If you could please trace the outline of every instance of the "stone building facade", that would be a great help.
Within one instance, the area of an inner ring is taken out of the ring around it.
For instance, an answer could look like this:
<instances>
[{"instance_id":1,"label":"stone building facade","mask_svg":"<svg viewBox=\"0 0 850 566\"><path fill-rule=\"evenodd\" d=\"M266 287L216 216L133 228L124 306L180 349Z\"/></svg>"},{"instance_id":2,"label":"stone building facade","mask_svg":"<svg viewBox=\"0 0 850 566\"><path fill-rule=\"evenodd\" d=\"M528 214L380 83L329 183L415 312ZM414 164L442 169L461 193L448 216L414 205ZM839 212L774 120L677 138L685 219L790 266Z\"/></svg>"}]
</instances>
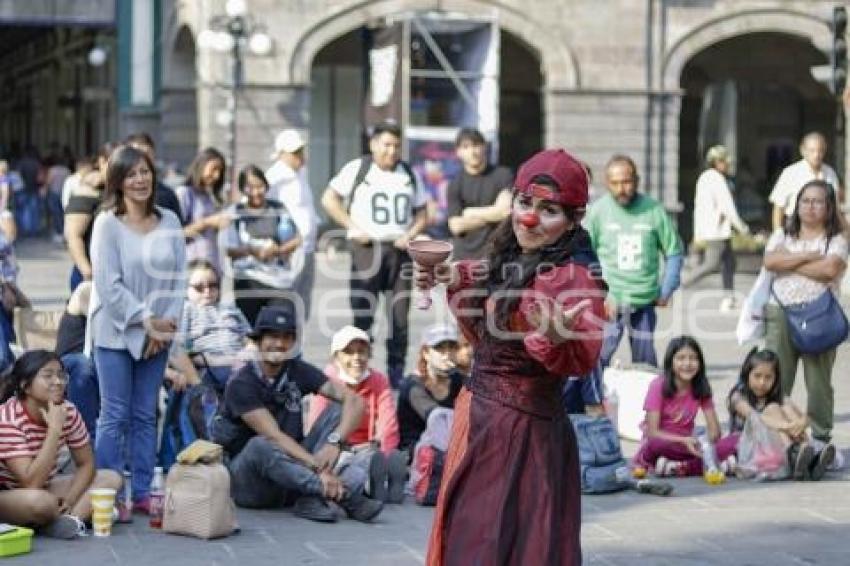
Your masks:
<instances>
[{"instance_id":1,"label":"stone building facade","mask_svg":"<svg viewBox=\"0 0 850 566\"><path fill-rule=\"evenodd\" d=\"M586 160L600 178L605 161L614 153L627 153L638 163L643 189L659 198L672 211L688 211L703 152L709 144L722 142L732 146L742 181L753 194L763 197L781 165L796 158L796 145L803 132L821 130L834 142L837 122L842 119L836 99L810 76L807 67L828 62L819 48L830 38L829 16L837 2L821 0L449 0L246 0L247 10L274 40L271 54L261 57L246 55L237 113L238 167L252 161L266 165L274 136L283 127L298 127L310 136L311 182L318 193L333 170L360 150L363 54L360 31L392 19L434 13L493 18L501 31L501 144L504 160L513 165L539 147L565 146ZM227 107L231 74L229 55L197 48L197 38L213 17L224 12L225 0L137 0L149 4L157 17L155 103L138 106L122 102L116 135L141 127L156 133L164 154L183 163L200 147L212 145L227 149L229 129L219 112ZM687 233L689 221L685 213L680 218ZM120 47L122 27L116 27Z\"/></svg>"},{"instance_id":2,"label":"stone building facade","mask_svg":"<svg viewBox=\"0 0 850 566\"><path fill-rule=\"evenodd\" d=\"M509 43L526 56L516 65L502 65L502 81L538 65L541 134L536 141L545 147L567 146L599 172L612 153L630 154L640 167L643 189L658 197L672 210L686 210L692 199L693 182L702 165L699 155L708 143L732 142L758 194L764 195L780 164L796 157L796 141L806 130L823 130L832 141L835 125L836 101L808 75L808 65L827 62L815 46L830 37L829 14L835 2L716 0L508 0L500 2L469 0L409 0L282 2L252 0L248 8L263 19L276 42L273 56L247 60L245 96L250 102L238 116L240 149L246 158L264 159L275 130L286 125L310 131L312 82L323 50L354 30L404 13L451 12L473 16L486 12L494 15L503 33L503 48ZM198 56L199 143L222 144L223 133L209 110L217 98L210 85L227 80L227 60L208 53ZM712 107L705 103L705 90L713 86L715 101L731 81L735 94L734 127L711 127ZM180 12L179 20L196 34L215 6L206 2L207 13L197 7ZM314 174L314 185L325 183ZM522 136L525 127L512 134Z\"/></svg>"}]
</instances>

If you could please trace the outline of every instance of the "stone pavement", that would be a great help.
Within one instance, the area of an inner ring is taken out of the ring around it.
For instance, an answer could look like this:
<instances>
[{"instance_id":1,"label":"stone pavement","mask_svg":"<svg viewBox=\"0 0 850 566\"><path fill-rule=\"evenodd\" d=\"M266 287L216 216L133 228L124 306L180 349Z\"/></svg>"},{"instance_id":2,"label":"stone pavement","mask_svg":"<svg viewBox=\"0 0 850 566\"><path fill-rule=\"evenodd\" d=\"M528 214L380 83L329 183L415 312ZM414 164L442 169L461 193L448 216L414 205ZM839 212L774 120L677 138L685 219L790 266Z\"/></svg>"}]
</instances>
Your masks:
<instances>
[{"instance_id":1,"label":"stone pavement","mask_svg":"<svg viewBox=\"0 0 850 566\"><path fill-rule=\"evenodd\" d=\"M828 565L850 564L850 547L844 538L850 526L850 473L829 474L824 482L761 484L732 480L719 487L708 486L698 478L673 480L677 491L668 499L629 493L584 497L583 545L586 564L621 565ZM388 506L375 525L364 525L346 519L332 525L315 524L295 518L287 511L238 511L242 532L237 536L210 542L162 534L149 528L141 516L131 525L118 525L112 538L101 540L90 538L69 542L35 539L33 554L6 561L11 564L56 565L162 564L169 566L228 564L322 565L328 564L401 566L423 564L432 511L409 502L401 506ZM704 279L700 290L677 294L673 307L660 311L657 345L661 357L668 338L687 331L699 338L704 347L719 414L726 419L723 403L748 347L739 347L734 338L735 315L717 313L719 276ZM323 274L317 282L314 301L327 300L322 309L329 316L312 318L304 339L304 358L320 366L326 361L330 330L347 322L346 257L322 258ZM41 307L60 305L66 289L68 263L62 250L44 241L24 240L17 249L22 266L21 283ZM836 391L836 442L850 462L850 385L846 382L850 363L850 347L841 347L833 377ZM413 311L409 367L423 326L447 315L438 297L432 312ZM738 276L737 287L745 294L754 279L752 273ZM383 367L384 347L376 340L375 366ZM801 383L793 394L802 405L806 396ZM636 446L625 442L624 449L631 455ZM334 280L334 271L343 275Z\"/></svg>"}]
</instances>

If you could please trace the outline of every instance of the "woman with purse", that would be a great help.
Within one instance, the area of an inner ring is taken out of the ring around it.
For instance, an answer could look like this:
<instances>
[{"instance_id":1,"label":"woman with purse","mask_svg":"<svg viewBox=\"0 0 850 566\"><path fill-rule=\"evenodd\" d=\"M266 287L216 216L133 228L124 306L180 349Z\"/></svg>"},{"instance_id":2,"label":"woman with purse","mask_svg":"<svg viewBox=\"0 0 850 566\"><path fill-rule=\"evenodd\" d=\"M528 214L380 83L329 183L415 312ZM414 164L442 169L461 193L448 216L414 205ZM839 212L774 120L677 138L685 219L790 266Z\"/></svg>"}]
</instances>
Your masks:
<instances>
[{"instance_id":1,"label":"woman with purse","mask_svg":"<svg viewBox=\"0 0 850 566\"><path fill-rule=\"evenodd\" d=\"M798 193L795 210L783 230L776 231L767 242L764 267L775 274L770 299L765 309L766 348L778 353L783 395L790 396L796 377L798 361L802 360L807 394L807 412L811 425L813 438L824 443L830 443L834 414L834 393L831 380L837 345L846 337L846 320L840 306L833 296L823 294L837 292L847 264L848 248L844 222L839 213L833 187L824 181L816 180L806 183ZM808 343L804 333L807 325L790 325L817 302L832 301L822 320L812 322L812 328L820 327L822 335L814 344Z\"/></svg>"}]
</instances>

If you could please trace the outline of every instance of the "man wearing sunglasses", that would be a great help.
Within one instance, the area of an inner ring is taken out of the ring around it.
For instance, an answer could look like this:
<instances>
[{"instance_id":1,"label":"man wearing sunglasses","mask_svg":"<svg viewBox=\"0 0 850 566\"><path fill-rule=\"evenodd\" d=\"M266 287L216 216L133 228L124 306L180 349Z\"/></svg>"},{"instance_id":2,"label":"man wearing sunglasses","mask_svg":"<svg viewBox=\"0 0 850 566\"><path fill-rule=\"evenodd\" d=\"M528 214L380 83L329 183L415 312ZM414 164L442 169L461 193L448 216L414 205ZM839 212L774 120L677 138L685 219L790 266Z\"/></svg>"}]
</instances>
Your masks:
<instances>
[{"instance_id":1,"label":"man wearing sunglasses","mask_svg":"<svg viewBox=\"0 0 850 566\"><path fill-rule=\"evenodd\" d=\"M294 500L294 512L299 517L322 522L335 522L337 517L329 501L336 501L351 518L368 523L380 513L384 504L363 496L366 472L353 466L343 467L337 464L349 435L359 426L363 412L363 403L355 393L328 380L320 370L297 357L298 334L293 310L280 306L266 306L260 311L250 337L257 347L257 357L249 362L231 379L226 388L223 408L212 424L212 439L225 447L230 459L233 497L238 506L269 509ZM337 402L332 409L324 412L306 435L303 430L302 399L307 394L317 394Z\"/></svg>"}]
</instances>

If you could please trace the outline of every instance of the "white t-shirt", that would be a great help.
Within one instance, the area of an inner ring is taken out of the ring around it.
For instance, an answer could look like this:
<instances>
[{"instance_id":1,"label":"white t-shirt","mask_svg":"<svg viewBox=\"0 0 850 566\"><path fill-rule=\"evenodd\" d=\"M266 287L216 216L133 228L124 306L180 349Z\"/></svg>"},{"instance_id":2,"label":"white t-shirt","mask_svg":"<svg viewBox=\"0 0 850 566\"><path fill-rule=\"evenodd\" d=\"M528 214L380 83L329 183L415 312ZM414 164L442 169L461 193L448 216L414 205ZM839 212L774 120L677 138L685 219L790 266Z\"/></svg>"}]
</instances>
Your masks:
<instances>
[{"instance_id":1,"label":"white t-shirt","mask_svg":"<svg viewBox=\"0 0 850 566\"><path fill-rule=\"evenodd\" d=\"M784 208L786 216L792 216L795 210L797 195L803 185L813 180L822 180L832 185L833 189L837 191L840 184L836 172L828 165L822 164L819 172L816 174L805 160L801 160L785 168L778 179L769 197L769 201L775 205Z\"/></svg>"},{"instance_id":2,"label":"white t-shirt","mask_svg":"<svg viewBox=\"0 0 850 566\"><path fill-rule=\"evenodd\" d=\"M362 183L353 193L353 199L349 208L349 214L354 223L372 239L380 241L392 241L404 235L413 222L415 210L425 206L426 197L421 180L416 177L414 186L404 167L399 163L393 171L384 171L373 163L370 167ZM361 157L346 164L328 185L347 203L351 196L355 179L361 163ZM357 235L350 230L347 237L352 238Z\"/></svg>"},{"instance_id":3,"label":"white t-shirt","mask_svg":"<svg viewBox=\"0 0 850 566\"><path fill-rule=\"evenodd\" d=\"M304 252L309 253L315 250L317 235L317 228L319 219L315 209L313 195L306 177L306 167L301 167L297 173L286 164L278 160L266 171L265 175L270 187L267 197L282 203L286 207L303 239Z\"/></svg>"}]
</instances>

